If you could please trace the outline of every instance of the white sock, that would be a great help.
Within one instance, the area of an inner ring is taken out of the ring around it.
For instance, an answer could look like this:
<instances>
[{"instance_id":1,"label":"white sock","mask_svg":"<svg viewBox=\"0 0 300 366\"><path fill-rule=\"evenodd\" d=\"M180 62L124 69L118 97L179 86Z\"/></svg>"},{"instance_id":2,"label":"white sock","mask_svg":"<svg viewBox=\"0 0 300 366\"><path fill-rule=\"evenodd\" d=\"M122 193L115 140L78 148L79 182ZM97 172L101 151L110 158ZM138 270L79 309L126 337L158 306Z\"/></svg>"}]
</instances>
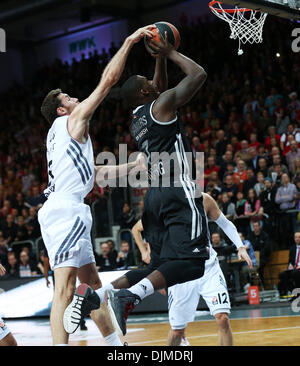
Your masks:
<instances>
[{"instance_id":1,"label":"white sock","mask_svg":"<svg viewBox=\"0 0 300 366\"><path fill-rule=\"evenodd\" d=\"M104 337L104 339L108 346L123 346L123 345L118 335L117 336L117 332L115 332L113 333L108 336Z\"/></svg>"},{"instance_id":2,"label":"white sock","mask_svg":"<svg viewBox=\"0 0 300 366\"><path fill-rule=\"evenodd\" d=\"M130 288L128 290L140 297L142 301L145 297L146 297L154 293L154 289L152 283L146 278L145 278Z\"/></svg>"},{"instance_id":3,"label":"white sock","mask_svg":"<svg viewBox=\"0 0 300 366\"><path fill-rule=\"evenodd\" d=\"M68 344L56 344L53 346L68 346Z\"/></svg>"},{"instance_id":4,"label":"white sock","mask_svg":"<svg viewBox=\"0 0 300 366\"><path fill-rule=\"evenodd\" d=\"M104 294L106 290L109 290L114 289L113 285L110 283L96 290L95 291L99 297L100 298L100 302L101 304L105 302Z\"/></svg>"}]
</instances>

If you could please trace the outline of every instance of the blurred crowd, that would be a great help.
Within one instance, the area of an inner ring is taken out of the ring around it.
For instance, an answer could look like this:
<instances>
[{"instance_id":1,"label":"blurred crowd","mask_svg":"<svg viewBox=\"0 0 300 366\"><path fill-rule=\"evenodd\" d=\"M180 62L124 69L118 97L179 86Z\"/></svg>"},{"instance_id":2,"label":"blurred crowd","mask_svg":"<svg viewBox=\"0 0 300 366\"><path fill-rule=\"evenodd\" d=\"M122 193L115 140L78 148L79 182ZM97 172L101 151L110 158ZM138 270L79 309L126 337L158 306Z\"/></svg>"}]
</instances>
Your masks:
<instances>
[{"instance_id":1,"label":"blurred crowd","mask_svg":"<svg viewBox=\"0 0 300 366\"><path fill-rule=\"evenodd\" d=\"M291 52L290 35L295 24L278 18L267 18L264 30L264 42L260 45L244 46L244 56L238 57L235 52L237 44L230 39L227 24L211 17L200 17L192 21L182 14L177 25L180 32L182 41L179 51L193 59L204 67L208 75L207 81L189 104L181 108L179 113L194 152L205 152L204 189L216 199L223 213L234 222L245 241L249 241L254 250L261 252L260 267L264 266L273 250L290 248L294 241L293 237L299 226L298 213L300 205L300 60L297 53ZM47 169L45 157L45 140L49 126L40 113L41 101L48 91L58 87L81 100L88 96L98 83L101 73L119 47L112 43L109 50L95 51L69 63L58 59L51 65L44 65L31 80L26 80L26 86L15 85L0 97L0 259L5 265L9 265L13 242L41 237L36 213L40 207L38 197L47 186ZM155 60L146 52L142 42L132 50L120 81L96 112L90 124L90 132L96 157L101 151L112 151L118 158L119 144L128 144L128 155L136 149L129 127L131 111L125 109L119 97L119 86L131 75L136 73L152 78ZM117 224L123 224L130 229L138 218L139 213L133 212L126 200L116 199L117 215ZM101 244L102 256L97 258L100 269L104 266L123 266L122 255L104 257L109 247L106 242ZM174 86L183 76L180 69L168 62L169 86ZM104 197L110 191L95 186L85 201L90 204ZM231 242L211 223L211 233L219 233L226 243ZM20 252L14 254L17 262L21 262ZM130 254L133 248L127 239ZM122 242L123 252L126 244Z\"/></svg>"}]
</instances>

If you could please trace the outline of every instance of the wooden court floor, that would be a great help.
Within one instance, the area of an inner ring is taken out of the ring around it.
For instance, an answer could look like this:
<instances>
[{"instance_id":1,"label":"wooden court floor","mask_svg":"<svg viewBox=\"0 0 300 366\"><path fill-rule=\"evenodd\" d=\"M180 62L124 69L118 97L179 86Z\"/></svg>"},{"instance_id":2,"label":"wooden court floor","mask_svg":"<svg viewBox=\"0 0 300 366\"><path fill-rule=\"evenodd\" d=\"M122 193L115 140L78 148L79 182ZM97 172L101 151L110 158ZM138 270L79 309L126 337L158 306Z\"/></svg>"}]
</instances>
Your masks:
<instances>
[{"instance_id":1,"label":"wooden court floor","mask_svg":"<svg viewBox=\"0 0 300 366\"><path fill-rule=\"evenodd\" d=\"M233 333L235 346L300 346L300 316L277 316L275 317L231 319L231 325ZM14 321L8 321L7 323L10 329L15 336L20 346L52 346L49 320L40 322L31 318L30 320ZM168 332L170 328L167 322L162 323L138 323L128 325L128 334L121 340L128 342L129 346L165 346ZM217 326L213 319L197 321L189 324L187 329L186 334L192 346L218 346ZM70 337L69 345L73 346L104 346L105 343L94 323L89 318L87 321L88 331L78 331Z\"/></svg>"},{"instance_id":2,"label":"wooden court floor","mask_svg":"<svg viewBox=\"0 0 300 366\"><path fill-rule=\"evenodd\" d=\"M231 323L234 339L234 345L239 346L300 346L300 317L291 317L262 318L254 319L232 319ZM170 328L168 323L160 323L156 324L137 324L128 326L128 330L133 329L138 330L127 335L122 339L132 346L162 346L166 345L166 338ZM192 346L217 346L218 342L217 327L215 321L198 321L189 324L186 333L188 339ZM70 342L74 345L99 345L99 340L94 339L89 341Z\"/></svg>"}]
</instances>

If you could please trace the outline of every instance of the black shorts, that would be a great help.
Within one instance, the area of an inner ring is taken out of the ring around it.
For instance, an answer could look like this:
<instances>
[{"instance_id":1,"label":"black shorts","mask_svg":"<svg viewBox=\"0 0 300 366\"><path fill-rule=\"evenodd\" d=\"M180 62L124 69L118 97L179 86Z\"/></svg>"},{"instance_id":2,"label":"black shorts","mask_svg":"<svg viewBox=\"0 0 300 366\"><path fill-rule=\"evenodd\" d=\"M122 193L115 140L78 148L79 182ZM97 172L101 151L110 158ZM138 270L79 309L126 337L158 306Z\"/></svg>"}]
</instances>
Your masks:
<instances>
[{"instance_id":1,"label":"black shorts","mask_svg":"<svg viewBox=\"0 0 300 366\"><path fill-rule=\"evenodd\" d=\"M144 211L142 221L146 240L147 240L156 253L160 253L160 259L183 259L200 258L209 259L209 237L207 220L203 205L203 196L197 197L188 195L190 191L182 187L150 187L146 194L144 204Z\"/></svg>"}]
</instances>

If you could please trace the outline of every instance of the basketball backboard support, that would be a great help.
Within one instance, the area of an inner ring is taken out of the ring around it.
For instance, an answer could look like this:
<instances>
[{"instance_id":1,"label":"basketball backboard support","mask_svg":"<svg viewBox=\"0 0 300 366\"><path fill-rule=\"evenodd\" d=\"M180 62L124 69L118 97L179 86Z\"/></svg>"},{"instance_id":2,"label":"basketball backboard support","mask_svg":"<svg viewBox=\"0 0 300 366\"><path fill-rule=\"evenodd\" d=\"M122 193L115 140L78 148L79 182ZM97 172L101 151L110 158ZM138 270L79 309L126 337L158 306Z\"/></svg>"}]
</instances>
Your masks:
<instances>
[{"instance_id":1,"label":"basketball backboard support","mask_svg":"<svg viewBox=\"0 0 300 366\"><path fill-rule=\"evenodd\" d=\"M300 0L223 0L222 3L236 6L240 8L247 8L267 13L284 18L300 20Z\"/></svg>"}]
</instances>

